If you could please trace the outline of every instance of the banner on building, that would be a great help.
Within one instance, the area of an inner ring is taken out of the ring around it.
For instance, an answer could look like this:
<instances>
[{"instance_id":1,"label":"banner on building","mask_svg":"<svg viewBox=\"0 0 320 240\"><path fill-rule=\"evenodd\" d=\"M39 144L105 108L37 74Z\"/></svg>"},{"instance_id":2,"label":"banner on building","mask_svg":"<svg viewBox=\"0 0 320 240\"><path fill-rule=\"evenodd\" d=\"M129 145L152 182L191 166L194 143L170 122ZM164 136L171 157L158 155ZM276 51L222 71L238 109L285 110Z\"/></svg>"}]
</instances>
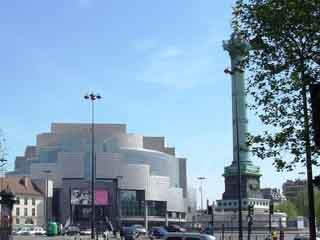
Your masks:
<instances>
[{"instance_id":1,"label":"banner on building","mask_svg":"<svg viewBox=\"0 0 320 240\"><path fill-rule=\"evenodd\" d=\"M71 192L71 197L70 197L72 206L73 205L91 205L91 191L87 189L72 189ZM97 189L95 192L95 205L109 205L109 196L108 191L101 189Z\"/></svg>"}]
</instances>

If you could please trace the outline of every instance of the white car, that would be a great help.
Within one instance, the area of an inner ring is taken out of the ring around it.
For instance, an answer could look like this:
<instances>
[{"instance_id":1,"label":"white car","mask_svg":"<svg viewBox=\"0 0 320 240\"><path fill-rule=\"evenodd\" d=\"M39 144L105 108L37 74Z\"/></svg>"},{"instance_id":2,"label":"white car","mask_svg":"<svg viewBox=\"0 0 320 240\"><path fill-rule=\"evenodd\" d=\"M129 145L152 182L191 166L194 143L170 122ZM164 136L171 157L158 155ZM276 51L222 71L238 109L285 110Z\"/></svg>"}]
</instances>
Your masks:
<instances>
[{"instance_id":1,"label":"white car","mask_svg":"<svg viewBox=\"0 0 320 240\"><path fill-rule=\"evenodd\" d=\"M80 230L80 235L91 235L91 229L82 229L84 230Z\"/></svg>"},{"instance_id":2,"label":"white car","mask_svg":"<svg viewBox=\"0 0 320 240\"><path fill-rule=\"evenodd\" d=\"M141 225L137 224L130 226L135 229L138 235L146 235L147 233L146 229Z\"/></svg>"},{"instance_id":3,"label":"white car","mask_svg":"<svg viewBox=\"0 0 320 240\"><path fill-rule=\"evenodd\" d=\"M28 227L23 227L17 231L16 234L17 235L31 235L31 232L32 228Z\"/></svg>"},{"instance_id":4,"label":"white car","mask_svg":"<svg viewBox=\"0 0 320 240\"><path fill-rule=\"evenodd\" d=\"M46 233L46 231L41 227L35 227L30 230L30 235L45 235Z\"/></svg>"},{"instance_id":5,"label":"white car","mask_svg":"<svg viewBox=\"0 0 320 240\"><path fill-rule=\"evenodd\" d=\"M162 239L167 240L185 240L189 239L198 240L216 240L216 237L211 235L204 234L198 233L178 232L170 232Z\"/></svg>"}]
</instances>

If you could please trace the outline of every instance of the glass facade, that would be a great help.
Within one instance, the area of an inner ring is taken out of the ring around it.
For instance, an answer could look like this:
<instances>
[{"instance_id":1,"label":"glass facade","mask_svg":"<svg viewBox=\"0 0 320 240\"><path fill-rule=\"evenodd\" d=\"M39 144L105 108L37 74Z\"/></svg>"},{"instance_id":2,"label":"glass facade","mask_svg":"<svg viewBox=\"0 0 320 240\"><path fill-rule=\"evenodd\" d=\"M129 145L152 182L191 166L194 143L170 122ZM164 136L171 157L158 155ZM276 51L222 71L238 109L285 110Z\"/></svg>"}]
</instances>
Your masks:
<instances>
[{"instance_id":1,"label":"glass facade","mask_svg":"<svg viewBox=\"0 0 320 240\"><path fill-rule=\"evenodd\" d=\"M148 201L148 215L150 216L165 217L166 213L166 211L167 205L165 201Z\"/></svg>"},{"instance_id":2,"label":"glass facade","mask_svg":"<svg viewBox=\"0 0 320 240\"><path fill-rule=\"evenodd\" d=\"M121 190L120 193L121 213L123 217L144 216L145 214L145 192L142 190ZM148 215L150 216L165 217L167 206L166 202L164 201L149 201L147 202L148 206Z\"/></svg>"},{"instance_id":3,"label":"glass facade","mask_svg":"<svg viewBox=\"0 0 320 240\"><path fill-rule=\"evenodd\" d=\"M144 216L145 212L145 203L144 198L145 200L145 195L143 190L121 190L120 193L121 214L123 217L140 216Z\"/></svg>"}]
</instances>

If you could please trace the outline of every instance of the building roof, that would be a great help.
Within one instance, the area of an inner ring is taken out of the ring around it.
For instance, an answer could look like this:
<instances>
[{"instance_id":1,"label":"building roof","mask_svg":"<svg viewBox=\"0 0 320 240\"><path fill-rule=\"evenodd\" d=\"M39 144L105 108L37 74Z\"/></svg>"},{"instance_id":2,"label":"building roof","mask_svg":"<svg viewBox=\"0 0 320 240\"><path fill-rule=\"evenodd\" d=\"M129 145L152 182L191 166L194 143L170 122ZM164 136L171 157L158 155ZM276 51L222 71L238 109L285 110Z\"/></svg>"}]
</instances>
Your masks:
<instances>
[{"instance_id":1,"label":"building roof","mask_svg":"<svg viewBox=\"0 0 320 240\"><path fill-rule=\"evenodd\" d=\"M38 187L33 183L30 177L12 176L8 176L4 178L2 176L0 179L0 184L1 190L3 189L7 189L13 192L14 194L19 195L27 195L40 196L43 194L42 193Z\"/></svg>"}]
</instances>

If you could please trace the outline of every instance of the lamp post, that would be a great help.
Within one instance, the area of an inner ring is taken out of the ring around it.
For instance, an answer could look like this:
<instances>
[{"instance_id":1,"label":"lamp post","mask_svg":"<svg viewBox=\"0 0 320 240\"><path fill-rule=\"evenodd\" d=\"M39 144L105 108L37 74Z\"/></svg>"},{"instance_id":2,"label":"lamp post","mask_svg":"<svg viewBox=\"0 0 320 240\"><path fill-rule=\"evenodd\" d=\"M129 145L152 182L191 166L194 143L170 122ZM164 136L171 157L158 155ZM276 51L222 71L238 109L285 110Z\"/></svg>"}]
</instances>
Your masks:
<instances>
[{"instance_id":1,"label":"lamp post","mask_svg":"<svg viewBox=\"0 0 320 240\"><path fill-rule=\"evenodd\" d=\"M46 174L45 187L45 195L44 202L45 202L44 206L44 210L45 218L44 217L46 229L48 230L48 219L49 221L48 215L48 211L49 213L48 208L48 181L49 175L51 172L51 170L43 170L45 171L41 171L45 174Z\"/></svg>"},{"instance_id":2,"label":"lamp post","mask_svg":"<svg viewBox=\"0 0 320 240\"><path fill-rule=\"evenodd\" d=\"M117 197L118 213L118 217L119 215L118 220L119 218L118 225L120 231L121 231L122 225L122 219L121 202L121 195L120 191L121 191L119 184L119 183L123 178L123 176L118 176L116 177L117 181Z\"/></svg>"},{"instance_id":3,"label":"lamp post","mask_svg":"<svg viewBox=\"0 0 320 240\"><path fill-rule=\"evenodd\" d=\"M7 160L3 158L1 158L0 161L0 168L4 167L7 163ZM5 176L4 174L1 178L1 192L3 189L3 181ZM2 171L2 174L4 171L6 170Z\"/></svg>"},{"instance_id":4,"label":"lamp post","mask_svg":"<svg viewBox=\"0 0 320 240\"><path fill-rule=\"evenodd\" d=\"M203 210L203 184L202 183L204 179L205 181L206 177L199 177L196 179L200 180L200 186L201 200L201 210Z\"/></svg>"},{"instance_id":5,"label":"lamp post","mask_svg":"<svg viewBox=\"0 0 320 240\"><path fill-rule=\"evenodd\" d=\"M91 101L91 110L92 115L91 132L91 137L92 137L91 141L92 145L91 154L91 239L94 239L95 235L95 187L95 161L94 142L94 104L95 100L101 99L101 97L99 94L91 93L84 96L84 99Z\"/></svg>"}]
</instances>

